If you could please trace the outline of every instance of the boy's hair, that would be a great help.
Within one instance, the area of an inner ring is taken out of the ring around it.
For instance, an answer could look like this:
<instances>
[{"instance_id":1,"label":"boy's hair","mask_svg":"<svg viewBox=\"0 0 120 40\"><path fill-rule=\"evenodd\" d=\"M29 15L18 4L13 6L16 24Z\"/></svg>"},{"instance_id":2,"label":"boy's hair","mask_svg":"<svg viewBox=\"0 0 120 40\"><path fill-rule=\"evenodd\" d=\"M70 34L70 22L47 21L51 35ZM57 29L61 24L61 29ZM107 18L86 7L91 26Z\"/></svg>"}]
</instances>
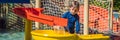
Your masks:
<instances>
[{"instance_id":1,"label":"boy's hair","mask_svg":"<svg viewBox=\"0 0 120 40\"><path fill-rule=\"evenodd\" d=\"M79 2L75 1L74 1L68 6L70 7L79 8Z\"/></svg>"}]
</instances>

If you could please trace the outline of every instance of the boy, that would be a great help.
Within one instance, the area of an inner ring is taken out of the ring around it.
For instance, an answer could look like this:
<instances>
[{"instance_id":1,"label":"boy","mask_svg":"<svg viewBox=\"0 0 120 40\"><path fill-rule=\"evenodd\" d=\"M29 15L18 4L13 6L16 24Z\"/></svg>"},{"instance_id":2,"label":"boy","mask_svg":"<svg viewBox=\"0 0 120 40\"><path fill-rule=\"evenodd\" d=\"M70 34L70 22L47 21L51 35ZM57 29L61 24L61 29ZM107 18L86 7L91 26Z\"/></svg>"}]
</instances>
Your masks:
<instances>
[{"instance_id":1,"label":"boy","mask_svg":"<svg viewBox=\"0 0 120 40\"><path fill-rule=\"evenodd\" d=\"M72 34L74 33L74 29L76 28L76 33L79 34L80 29L79 16L77 14L79 10L79 2L75 1L71 3L73 4L70 5L70 10L66 12L62 15L62 18L64 18L68 19L68 24L66 28L65 29ZM76 26L76 27L75 28L75 26Z\"/></svg>"}]
</instances>

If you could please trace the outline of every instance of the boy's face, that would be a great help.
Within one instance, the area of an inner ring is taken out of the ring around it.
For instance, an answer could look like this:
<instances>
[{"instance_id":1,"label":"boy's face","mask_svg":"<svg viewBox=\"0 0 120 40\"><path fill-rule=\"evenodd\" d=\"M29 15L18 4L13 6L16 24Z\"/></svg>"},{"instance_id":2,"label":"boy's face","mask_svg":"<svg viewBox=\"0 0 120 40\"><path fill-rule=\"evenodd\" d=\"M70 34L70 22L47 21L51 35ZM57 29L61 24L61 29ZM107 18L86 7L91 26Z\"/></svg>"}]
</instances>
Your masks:
<instances>
[{"instance_id":1,"label":"boy's face","mask_svg":"<svg viewBox=\"0 0 120 40\"><path fill-rule=\"evenodd\" d=\"M78 13L79 9L80 8L71 7L70 10L72 13L72 15L74 15Z\"/></svg>"}]
</instances>

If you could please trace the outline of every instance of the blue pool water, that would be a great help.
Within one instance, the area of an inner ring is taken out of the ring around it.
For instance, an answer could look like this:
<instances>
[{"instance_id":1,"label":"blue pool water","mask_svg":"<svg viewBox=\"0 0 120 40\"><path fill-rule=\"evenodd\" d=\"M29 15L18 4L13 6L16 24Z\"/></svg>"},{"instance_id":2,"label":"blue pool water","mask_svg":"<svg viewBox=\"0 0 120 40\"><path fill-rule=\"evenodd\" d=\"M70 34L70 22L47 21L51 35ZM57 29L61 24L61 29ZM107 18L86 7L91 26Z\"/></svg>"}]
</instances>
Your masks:
<instances>
[{"instance_id":1,"label":"blue pool water","mask_svg":"<svg viewBox=\"0 0 120 40\"><path fill-rule=\"evenodd\" d=\"M12 33L8 32L6 33L0 33L0 40L24 40L24 32L16 32Z\"/></svg>"}]
</instances>

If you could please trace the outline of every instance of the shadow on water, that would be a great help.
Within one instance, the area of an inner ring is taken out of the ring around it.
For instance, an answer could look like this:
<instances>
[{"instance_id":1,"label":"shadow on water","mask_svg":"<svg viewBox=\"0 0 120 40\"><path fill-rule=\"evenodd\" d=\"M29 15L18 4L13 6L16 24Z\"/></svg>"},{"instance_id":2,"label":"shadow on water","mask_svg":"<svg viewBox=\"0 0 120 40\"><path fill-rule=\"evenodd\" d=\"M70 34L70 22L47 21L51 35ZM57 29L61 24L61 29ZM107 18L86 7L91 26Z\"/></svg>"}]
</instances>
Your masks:
<instances>
[{"instance_id":1,"label":"shadow on water","mask_svg":"<svg viewBox=\"0 0 120 40\"><path fill-rule=\"evenodd\" d=\"M0 33L6 33L7 31L6 26L6 22L4 18L0 18Z\"/></svg>"},{"instance_id":2,"label":"shadow on water","mask_svg":"<svg viewBox=\"0 0 120 40\"><path fill-rule=\"evenodd\" d=\"M9 32L5 29L0 29L0 33L6 33Z\"/></svg>"}]
</instances>

